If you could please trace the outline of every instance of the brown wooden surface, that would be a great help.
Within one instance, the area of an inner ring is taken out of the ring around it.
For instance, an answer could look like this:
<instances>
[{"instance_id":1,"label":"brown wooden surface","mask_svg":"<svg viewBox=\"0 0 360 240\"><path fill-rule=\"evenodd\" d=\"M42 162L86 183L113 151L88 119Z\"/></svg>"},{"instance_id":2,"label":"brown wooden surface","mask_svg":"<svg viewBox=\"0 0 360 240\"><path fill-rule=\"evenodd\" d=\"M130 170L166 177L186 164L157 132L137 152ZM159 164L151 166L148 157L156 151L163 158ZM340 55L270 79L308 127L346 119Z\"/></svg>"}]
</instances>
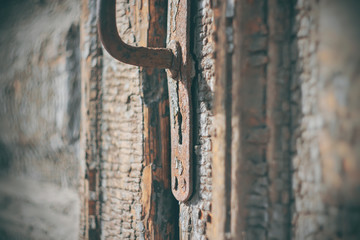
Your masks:
<instances>
[{"instance_id":1,"label":"brown wooden surface","mask_svg":"<svg viewBox=\"0 0 360 240\"><path fill-rule=\"evenodd\" d=\"M170 174L170 131L169 126L170 122L169 115L169 102L167 94L167 88L166 75L164 70L152 69L143 69L142 80L144 99L144 162L142 194L143 214L143 220L145 228L145 239L176 239L178 236L178 205L171 193ZM146 35L146 44L150 47L164 47L166 39L166 30L167 0L149 0L143 3L142 14L149 14L149 19L148 28L143 28L141 35Z\"/></svg>"},{"instance_id":2,"label":"brown wooden surface","mask_svg":"<svg viewBox=\"0 0 360 240\"><path fill-rule=\"evenodd\" d=\"M228 46L226 35L226 20L225 16L226 4L219 1L214 1L214 14L216 21L216 71L216 92L214 108L215 114L215 121L216 131L214 139L213 177L213 220L212 239L225 239L229 216L228 218L230 204L228 199L226 199L226 193L229 193L229 183L226 177L229 173L230 169L225 163L230 161L228 157L230 151L226 133L227 125L228 116L230 112L229 109L230 106L226 107L227 99L229 94L226 87L231 79L226 67L232 63L229 55L226 50Z\"/></svg>"},{"instance_id":3,"label":"brown wooden surface","mask_svg":"<svg viewBox=\"0 0 360 240\"><path fill-rule=\"evenodd\" d=\"M289 170L289 111L285 110L289 103L289 61L289 38L291 17L289 11L291 4L260 0L258 1L215 1L214 6L217 25L216 37L217 41L216 54L216 75L217 79L215 93L215 126L216 130L213 169L213 211L214 220L213 239L272 239L288 239L289 235L290 216L289 193L290 187ZM280 220L277 216L282 216Z\"/></svg>"}]
</instances>

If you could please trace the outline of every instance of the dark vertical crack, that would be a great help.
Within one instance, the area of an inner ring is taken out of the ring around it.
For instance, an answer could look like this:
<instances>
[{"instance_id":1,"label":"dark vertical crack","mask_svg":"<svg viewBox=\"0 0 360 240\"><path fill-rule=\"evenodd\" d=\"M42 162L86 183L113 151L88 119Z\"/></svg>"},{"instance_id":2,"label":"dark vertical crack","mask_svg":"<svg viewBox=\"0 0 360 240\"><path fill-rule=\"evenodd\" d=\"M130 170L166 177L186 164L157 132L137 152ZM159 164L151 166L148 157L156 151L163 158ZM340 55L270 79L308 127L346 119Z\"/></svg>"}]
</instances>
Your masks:
<instances>
[{"instance_id":1,"label":"dark vertical crack","mask_svg":"<svg viewBox=\"0 0 360 240\"><path fill-rule=\"evenodd\" d=\"M199 68L199 64L196 53L195 46L197 44L196 40L199 36L196 36L196 26L197 28L196 20L196 16L198 12L198 7L196 3L190 1L190 15L189 19L190 23L189 31L190 37L189 49L191 57L193 61L195 72L194 77L190 80L192 84L191 85L192 117L192 121L191 123L193 127L192 130L193 131L192 138L193 146L198 145L199 143L199 119L197 114L194 114L197 112L197 108L199 104L198 94L199 88L199 75L200 73ZM199 174L197 174L200 170L199 171L200 165L196 164L197 160L197 155L193 152L192 154L193 158L193 166L197 166L193 168L193 195L196 193L199 182L200 184L200 179ZM192 147L192 152L194 149Z\"/></svg>"},{"instance_id":2,"label":"dark vertical crack","mask_svg":"<svg viewBox=\"0 0 360 240\"><path fill-rule=\"evenodd\" d=\"M232 58L233 52L229 51L232 44L232 39L227 35L227 43L226 47L227 51L226 58L226 93L230 93L225 96L226 116L225 125L226 123L225 132L226 145L225 158L225 171L230 174L226 174L225 178L226 196L226 210L225 231L231 234L231 165L232 167L231 160L232 162L231 156L232 134L231 117L232 119L232 62ZM232 17L226 17L226 28L233 28L233 21Z\"/></svg>"},{"instance_id":3,"label":"dark vertical crack","mask_svg":"<svg viewBox=\"0 0 360 240\"><path fill-rule=\"evenodd\" d=\"M13 158L13 154L11 151L11 150L8 145L1 141L0 142L0 172L8 170L10 167L11 162Z\"/></svg>"},{"instance_id":4,"label":"dark vertical crack","mask_svg":"<svg viewBox=\"0 0 360 240\"><path fill-rule=\"evenodd\" d=\"M289 164L289 189L288 189L290 197L288 207L288 218L286 219L287 223L287 239L291 240L293 238L292 233L293 226L292 221L293 215L292 206L294 203L293 195L294 196L292 185L293 187L293 178L292 178L294 166L293 165L292 159L296 153L292 149L291 143L295 137L295 130L294 126L298 119L294 118L293 114L289 114L289 125L288 125L290 137L289 148L289 160L288 158ZM295 8L297 0L293 0L289 2L290 6L290 29L293 29L296 23L296 10ZM297 58L298 52L297 47L295 52L290 50L290 59L296 59L296 60L291 62L290 67L290 73L292 74L296 72L296 64ZM292 83L294 80L290 79L289 81L288 90L289 94L287 100L289 104L291 113L295 106L293 106L292 99L293 96ZM290 30L289 39L290 49L297 36ZM302 106L297 106L295 107L299 108Z\"/></svg>"},{"instance_id":5,"label":"dark vertical crack","mask_svg":"<svg viewBox=\"0 0 360 240\"><path fill-rule=\"evenodd\" d=\"M179 111L177 113L176 117L177 123L176 121L178 128L178 138L179 136L178 142L181 146L182 144L182 117L181 110L179 107ZM177 97L178 101L180 101L179 96L179 81L176 82L176 87Z\"/></svg>"},{"instance_id":6,"label":"dark vertical crack","mask_svg":"<svg viewBox=\"0 0 360 240\"><path fill-rule=\"evenodd\" d=\"M66 49L68 56L66 60L66 68L68 75L69 100L67 108L67 113L69 117L67 133L67 140L72 143L78 140L80 136L80 113L81 95L80 72L80 30L79 25L72 24L68 32L67 38Z\"/></svg>"}]
</instances>

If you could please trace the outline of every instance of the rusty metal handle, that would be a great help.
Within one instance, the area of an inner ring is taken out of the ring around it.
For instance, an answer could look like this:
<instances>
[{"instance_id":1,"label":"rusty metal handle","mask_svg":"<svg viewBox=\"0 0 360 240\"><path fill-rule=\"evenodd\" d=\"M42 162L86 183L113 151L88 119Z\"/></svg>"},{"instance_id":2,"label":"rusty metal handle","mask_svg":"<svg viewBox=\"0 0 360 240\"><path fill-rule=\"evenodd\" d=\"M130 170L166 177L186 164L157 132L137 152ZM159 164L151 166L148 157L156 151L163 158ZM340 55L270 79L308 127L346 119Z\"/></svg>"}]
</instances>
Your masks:
<instances>
[{"instance_id":1,"label":"rusty metal handle","mask_svg":"<svg viewBox=\"0 0 360 240\"><path fill-rule=\"evenodd\" d=\"M98 0L98 30L101 41L104 47L112 57L122 62L129 64L143 67L167 69L174 70L178 69L177 62L171 49L165 48L134 47L124 43L118 33L116 22L116 0Z\"/></svg>"}]
</instances>

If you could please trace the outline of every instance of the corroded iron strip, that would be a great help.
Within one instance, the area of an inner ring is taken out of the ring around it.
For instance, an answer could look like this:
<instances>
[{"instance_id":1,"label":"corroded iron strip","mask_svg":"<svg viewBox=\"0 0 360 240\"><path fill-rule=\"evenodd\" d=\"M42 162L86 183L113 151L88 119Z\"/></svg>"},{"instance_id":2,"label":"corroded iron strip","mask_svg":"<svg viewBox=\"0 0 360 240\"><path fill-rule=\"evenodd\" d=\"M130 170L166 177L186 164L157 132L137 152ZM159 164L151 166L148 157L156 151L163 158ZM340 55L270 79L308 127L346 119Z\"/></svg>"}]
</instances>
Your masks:
<instances>
[{"instance_id":1,"label":"corroded iron strip","mask_svg":"<svg viewBox=\"0 0 360 240\"><path fill-rule=\"evenodd\" d=\"M191 123L192 119L191 96L191 82L192 60L189 53L189 26L190 0L174 0L169 1L168 14L168 41L176 57L180 62L180 70L178 75L168 71L168 85L170 105L171 139L171 171L172 191L176 199L182 202L187 200L191 197L193 187L192 178L192 127Z\"/></svg>"}]
</instances>

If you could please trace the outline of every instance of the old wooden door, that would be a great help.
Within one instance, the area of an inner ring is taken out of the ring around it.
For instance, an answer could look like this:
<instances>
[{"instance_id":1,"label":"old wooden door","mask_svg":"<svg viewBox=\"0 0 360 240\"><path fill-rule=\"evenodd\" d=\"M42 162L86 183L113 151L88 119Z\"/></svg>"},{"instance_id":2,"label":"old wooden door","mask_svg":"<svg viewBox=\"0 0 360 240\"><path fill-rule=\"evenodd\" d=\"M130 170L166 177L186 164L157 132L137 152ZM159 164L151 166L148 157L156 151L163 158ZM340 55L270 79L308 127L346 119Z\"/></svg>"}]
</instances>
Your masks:
<instances>
[{"instance_id":1,"label":"old wooden door","mask_svg":"<svg viewBox=\"0 0 360 240\"><path fill-rule=\"evenodd\" d=\"M328 73L327 50L344 40L337 39L333 42L320 36L329 34L325 19L332 14L335 4L327 6L323 1L235 0L205 0L191 1L186 13L189 28L178 26L178 13L182 0L116 0L116 21L119 34L128 45L148 47L166 47L173 31L188 32L189 76L192 119L174 117L168 95L168 77L164 71L156 68L141 68L121 63L114 59L101 47L96 26L96 0L86 0L83 5L83 88L86 113L87 177L83 188L89 198L84 200L83 212L84 238L97 239L228 239L324 239L335 234L328 226L342 216L350 216L347 225L339 225L338 233L350 236L358 234L353 221L359 215L349 210L341 199L327 200L336 185L338 194L342 185L331 176L346 176L350 184L345 193L349 195L358 183L353 171L338 173L333 158L327 154L332 145L339 156L358 156L350 140L342 140L340 149L326 137L334 133L328 126L347 115L340 109L340 117L332 113L334 105L326 105L327 99L334 101L343 93L332 93L333 85L340 84L338 89L343 89L348 85L325 79L334 73ZM170 190L177 185L171 174L172 151L174 147L172 121L179 123L188 119L191 128L190 149L192 176L190 182L193 192L188 199L177 201ZM350 165L355 167L354 158L349 157ZM346 63L341 59L334 65ZM341 74L351 74L338 69ZM349 50L348 55L357 59ZM151 59L158 64L158 59ZM330 163L323 156L329 157ZM333 174L326 174L325 169ZM320 64L323 71L319 73Z\"/></svg>"}]
</instances>

